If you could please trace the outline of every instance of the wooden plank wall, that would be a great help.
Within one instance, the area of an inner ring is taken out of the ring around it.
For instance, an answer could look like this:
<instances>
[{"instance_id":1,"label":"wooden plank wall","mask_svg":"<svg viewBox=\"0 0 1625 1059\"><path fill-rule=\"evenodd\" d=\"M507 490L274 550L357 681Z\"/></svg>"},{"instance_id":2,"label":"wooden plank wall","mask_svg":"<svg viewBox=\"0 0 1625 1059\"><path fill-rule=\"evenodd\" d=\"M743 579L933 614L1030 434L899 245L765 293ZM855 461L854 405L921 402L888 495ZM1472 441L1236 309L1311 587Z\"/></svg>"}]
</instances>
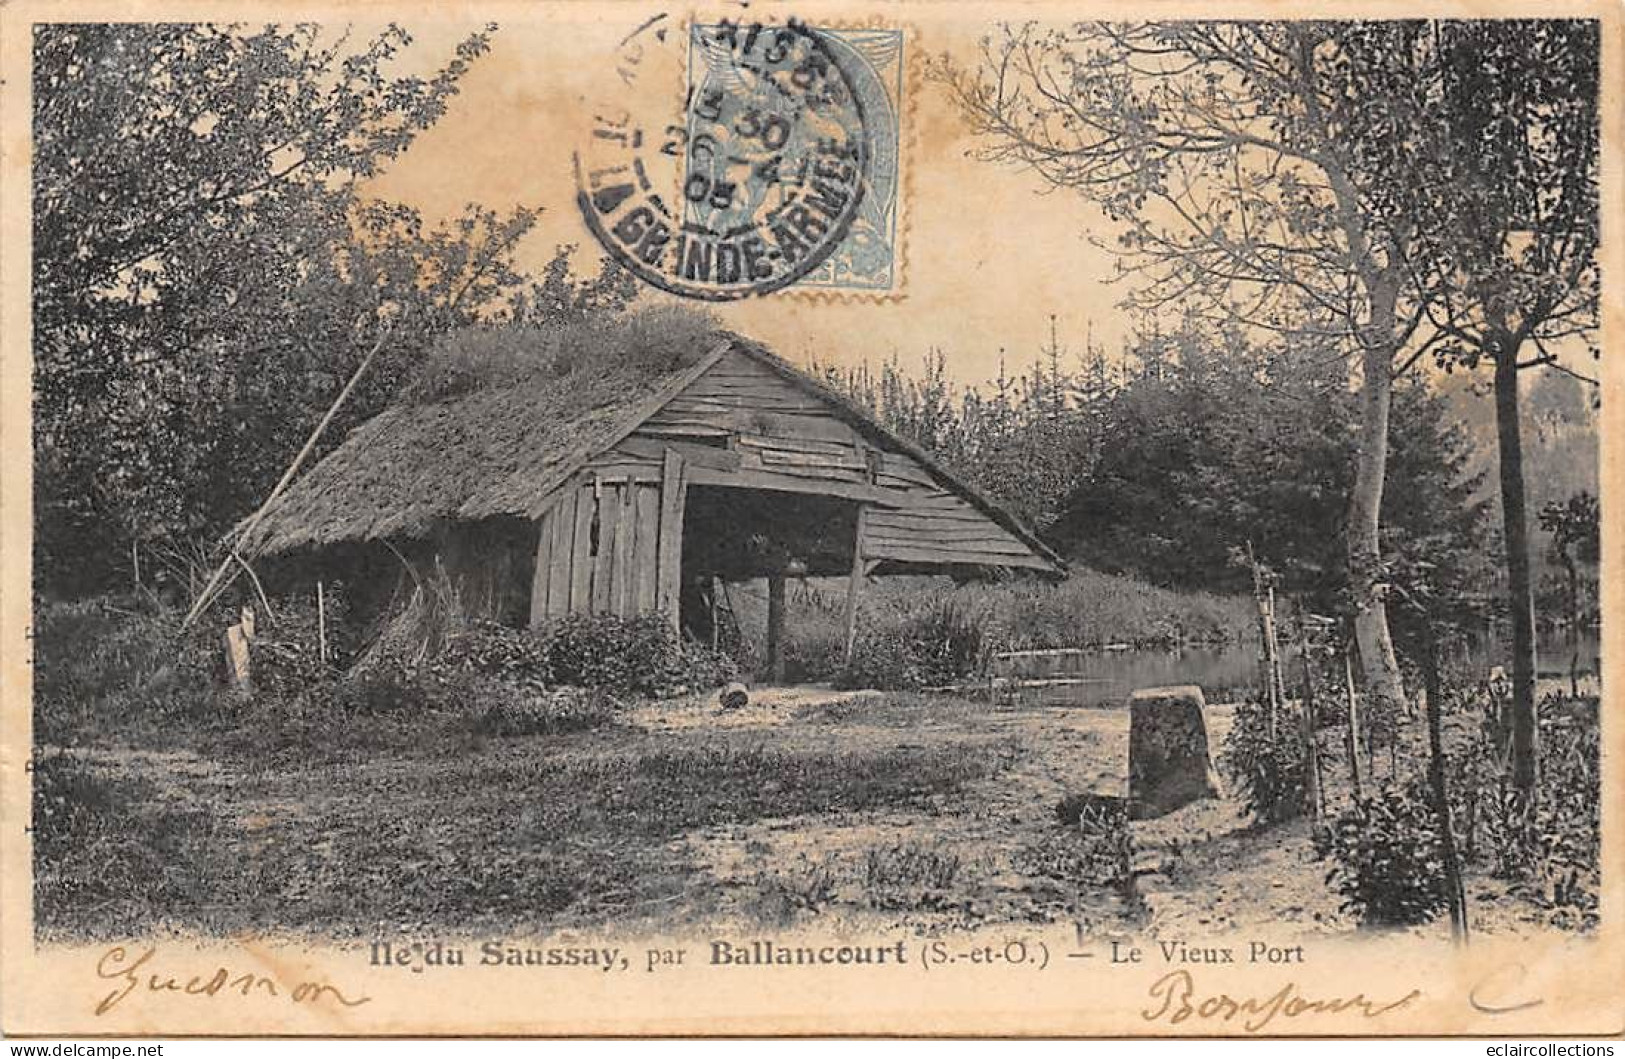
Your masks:
<instances>
[{"instance_id":1,"label":"wooden plank wall","mask_svg":"<svg viewBox=\"0 0 1625 1059\"><path fill-rule=\"evenodd\" d=\"M1046 569L1051 567L1022 541L957 496L939 492L935 504L922 503L903 508L873 507L866 521L865 550L866 558L923 563L979 564Z\"/></svg>"},{"instance_id":2,"label":"wooden plank wall","mask_svg":"<svg viewBox=\"0 0 1625 1059\"><path fill-rule=\"evenodd\" d=\"M1026 543L960 496L948 490L915 458L901 451L879 450L816 395L803 391L748 356L734 351L649 419L613 453L602 458L604 470L624 470L652 481L659 478L662 449L680 450L695 468L690 479L705 484L829 493L872 505L868 558L927 564L977 564L1051 569L1049 563L1033 553Z\"/></svg>"},{"instance_id":3,"label":"wooden plank wall","mask_svg":"<svg viewBox=\"0 0 1625 1059\"><path fill-rule=\"evenodd\" d=\"M570 614L602 613L630 617L657 609L660 502L660 483L587 473L561 488L558 498L538 522L537 557L529 612L532 626Z\"/></svg>"}]
</instances>

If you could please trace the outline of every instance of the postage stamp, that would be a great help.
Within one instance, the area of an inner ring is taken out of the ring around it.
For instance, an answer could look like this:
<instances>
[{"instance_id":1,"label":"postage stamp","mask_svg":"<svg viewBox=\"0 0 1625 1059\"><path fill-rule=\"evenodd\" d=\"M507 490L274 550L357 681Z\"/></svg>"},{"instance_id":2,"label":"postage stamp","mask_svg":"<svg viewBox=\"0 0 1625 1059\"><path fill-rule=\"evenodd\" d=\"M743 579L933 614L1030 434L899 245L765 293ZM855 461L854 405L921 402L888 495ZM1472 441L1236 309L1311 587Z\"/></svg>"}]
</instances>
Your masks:
<instances>
[{"instance_id":1,"label":"postage stamp","mask_svg":"<svg viewBox=\"0 0 1625 1059\"><path fill-rule=\"evenodd\" d=\"M643 281L674 294L705 300L725 300L780 291L808 276L840 249L842 261L852 261L854 228L873 180L872 152L877 142L888 147L885 170L895 171L895 140L870 136L865 106L874 103L873 86L855 79L850 71L870 68L854 62L852 47L826 33L792 20L783 25L694 24L684 36L657 37L662 27L647 24L622 41L618 71L637 71L654 65L645 55L646 41L686 43L688 75L676 120L658 123L668 109L661 104L653 117L621 108L600 116L589 145L576 158L582 216L602 246Z\"/></svg>"},{"instance_id":2,"label":"postage stamp","mask_svg":"<svg viewBox=\"0 0 1625 1059\"><path fill-rule=\"evenodd\" d=\"M1434 3L839 0L661 5L617 0L8 0L0 4L0 480L0 1029L8 1036L845 1036L1362 1037L1616 1035L1625 1029L1625 726L1622 722L1625 242L1604 206L1625 200L1625 8L1616 1Z\"/></svg>"},{"instance_id":3,"label":"postage stamp","mask_svg":"<svg viewBox=\"0 0 1625 1059\"><path fill-rule=\"evenodd\" d=\"M857 213L844 236L818 265L795 282L796 289L841 291L873 295L897 292L903 281L901 214L902 210L904 90L907 64L905 31L901 28L825 29L820 31L829 49L840 58L865 113L866 163L865 184Z\"/></svg>"}]
</instances>

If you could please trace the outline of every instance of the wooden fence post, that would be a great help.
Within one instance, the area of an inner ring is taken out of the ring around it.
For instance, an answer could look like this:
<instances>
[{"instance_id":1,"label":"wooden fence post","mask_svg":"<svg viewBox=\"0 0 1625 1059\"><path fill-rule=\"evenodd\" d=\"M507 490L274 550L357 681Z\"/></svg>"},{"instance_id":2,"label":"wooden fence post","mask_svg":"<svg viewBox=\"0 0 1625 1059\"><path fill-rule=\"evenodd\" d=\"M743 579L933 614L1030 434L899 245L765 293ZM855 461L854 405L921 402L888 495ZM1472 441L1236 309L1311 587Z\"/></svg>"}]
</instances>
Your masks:
<instances>
[{"instance_id":1,"label":"wooden fence post","mask_svg":"<svg viewBox=\"0 0 1625 1059\"><path fill-rule=\"evenodd\" d=\"M844 618L844 648L843 659L846 664L851 663L855 647L857 614L859 598L865 576L866 560L864 553L864 543L868 506L861 505L857 508L853 547L853 561L849 579Z\"/></svg>"},{"instance_id":2,"label":"wooden fence post","mask_svg":"<svg viewBox=\"0 0 1625 1059\"><path fill-rule=\"evenodd\" d=\"M1305 752L1306 794L1310 805L1312 821L1317 828L1321 824L1323 812L1323 788L1316 730L1317 725L1309 644L1301 601L1295 609L1303 684L1302 697L1302 727Z\"/></svg>"},{"instance_id":3,"label":"wooden fence post","mask_svg":"<svg viewBox=\"0 0 1625 1059\"><path fill-rule=\"evenodd\" d=\"M1255 602L1257 607L1261 647L1261 678L1263 685L1266 735L1272 746L1276 735L1276 723L1279 710L1279 671L1273 609L1273 589L1267 590L1263 571L1255 557L1251 541L1247 542L1247 554L1252 573Z\"/></svg>"},{"instance_id":4,"label":"wooden fence post","mask_svg":"<svg viewBox=\"0 0 1625 1059\"><path fill-rule=\"evenodd\" d=\"M1424 614L1424 673L1426 701L1426 720L1429 748L1428 781L1440 838L1452 939L1458 945L1467 943L1469 930L1465 891L1460 859L1454 836L1442 736L1443 686L1439 671L1436 636L1431 618Z\"/></svg>"}]
</instances>

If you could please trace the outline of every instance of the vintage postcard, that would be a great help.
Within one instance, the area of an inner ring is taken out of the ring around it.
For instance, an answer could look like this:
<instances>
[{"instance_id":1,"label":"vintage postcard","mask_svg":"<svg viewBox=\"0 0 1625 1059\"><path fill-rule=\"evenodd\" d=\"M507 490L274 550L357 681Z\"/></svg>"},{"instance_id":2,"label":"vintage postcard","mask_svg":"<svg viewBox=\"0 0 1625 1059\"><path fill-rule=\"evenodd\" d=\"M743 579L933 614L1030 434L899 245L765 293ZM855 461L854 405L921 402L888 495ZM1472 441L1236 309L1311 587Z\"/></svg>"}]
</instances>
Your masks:
<instances>
[{"instance_id":1,"label":"vintage postcard","mask_svg":"<svg viewBox=\"0 0 1625 1059\"><path fill-rule=\"evenodd\" d=\"M1621 697L1622 113L1625 13L1619 4L723 2L8 2L0 6L0 215L3 225L0 715L0 1023L9 1035L630 1035L1527 1036L1625 1033Z\"/></svg>"}]
</instances>

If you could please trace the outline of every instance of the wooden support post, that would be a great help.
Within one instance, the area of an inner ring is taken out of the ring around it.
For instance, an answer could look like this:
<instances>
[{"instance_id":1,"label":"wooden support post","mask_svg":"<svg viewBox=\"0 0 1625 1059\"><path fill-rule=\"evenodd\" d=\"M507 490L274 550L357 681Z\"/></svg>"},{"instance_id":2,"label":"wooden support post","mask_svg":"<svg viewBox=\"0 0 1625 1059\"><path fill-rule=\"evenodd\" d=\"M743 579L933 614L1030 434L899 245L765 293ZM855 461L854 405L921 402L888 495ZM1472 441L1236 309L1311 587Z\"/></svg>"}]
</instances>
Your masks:
<instances>
[{"instance_id":1,"label":"wooden support post","mask_svg":"<svg viewBox=\"0 0 1625 1059\"><path fill-rule=\"evenodd\" d=\"M868 505L860 505L857 510L853 546L853 558L845 606L844 625L844 649L843 658L847 665L851 663L855 647L857 614L859 597L866 573L866 558L864 552L865 532L868 514Z\"/></svg>"},{"instance_id":2,"label":"wooden support post","mask_svg":"<svg viewBox=\"0 0 1625 1059\"><path fill-rule=\"evenodd\" d=\"M767 657L770 682L774 684L783 684L785 676L784 639L786 580L782 574L775 574L768 579L768 604Z\"/></svg>"},{"instance_id":3,"label":"wooden support post","mask_svg":"<svg viewBox=\"0 0 1625 1059\"><path fill-rule=\"evenodd\" d=\"M1271 677L1277 708L1281 707L1286 697L1286 691L1280 645L1281 630L1277 615L1275 588L1271 586L1266 589L1268 613L1269 647L1271 662Z\"/></svg>"},{"instance_id":4,"label":"wooden support post","mask_svg":"<svg viewBox=\"0 0 1625 1059\"><path fill-rule=\"evenodd\" d=\"M666 616L674 631L680 632L681 558L686 489L687 485L683 456L667 447L663 458L657 562L657 609Z\"/></svg>"}]
</instances>

